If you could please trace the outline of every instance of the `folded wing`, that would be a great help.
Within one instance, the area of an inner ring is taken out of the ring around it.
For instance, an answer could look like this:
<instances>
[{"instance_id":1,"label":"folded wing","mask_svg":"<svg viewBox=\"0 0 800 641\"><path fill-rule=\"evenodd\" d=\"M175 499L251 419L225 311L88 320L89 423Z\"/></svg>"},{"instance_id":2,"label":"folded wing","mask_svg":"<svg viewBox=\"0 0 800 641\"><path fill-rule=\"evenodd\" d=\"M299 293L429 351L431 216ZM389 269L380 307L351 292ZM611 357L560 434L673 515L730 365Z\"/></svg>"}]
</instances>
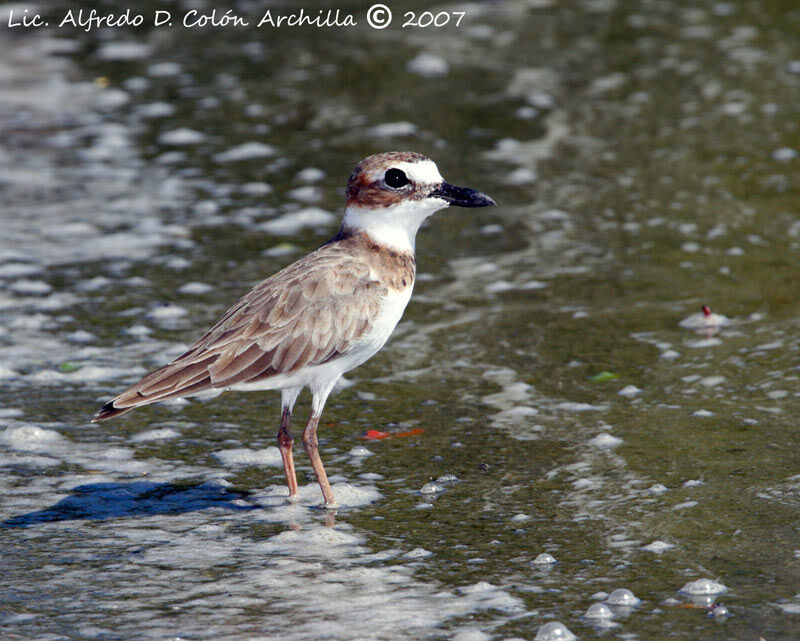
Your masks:
<instances>
[{"instance_id":1,"label":"folded wing","mask_svg":"<svg viewBox=\"0 0 800 641\"><path fill-rule=\"evenodd\" d=\"M338 250L336 245L325 245L256 286L238 302L199 340L175 360L149 374L104 406L92 420L97 421L121 414L138 406L170 398L182 397L210 389L226 388L238 383L263 381L279 374L290 374L304 367L327 362L346 352L368 332L387 292L386 287L371 277L369 266Z\"/></svg>"}]
</instances>

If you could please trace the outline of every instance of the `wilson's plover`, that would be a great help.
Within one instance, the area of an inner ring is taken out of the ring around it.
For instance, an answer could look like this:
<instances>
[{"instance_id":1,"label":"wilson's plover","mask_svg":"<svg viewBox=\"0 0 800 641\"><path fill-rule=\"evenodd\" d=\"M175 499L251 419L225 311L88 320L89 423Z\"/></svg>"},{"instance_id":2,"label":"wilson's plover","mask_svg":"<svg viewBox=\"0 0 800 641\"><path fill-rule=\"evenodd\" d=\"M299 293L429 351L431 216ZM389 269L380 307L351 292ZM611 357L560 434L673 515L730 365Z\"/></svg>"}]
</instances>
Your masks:
<instances>
[{"instance_id":1,"label":"wilson's plover","mask_svg":"<svg viewBox=\"0 0 800 641\"><path fill-rule=\"evenodd\" d=\"M422 222L436 211L451 206L482 207L496 204L490 197L478 191L445 183L434 162L414 152L391 152L372 155L357 164L348 181L344 218L338 234L325 244L257 285L228 310L210 330L178 358L149 374L102 407L91 420L95 423L160 400L188 396L209 390L282 390L282 414L277 438L292 502L297 499L297 484L292 453L293 441L289 428L292 409L301 390L308 386L312 395L311 415L302 436L303 444L321 488L326 508L336 505L318 450L317 427L326 399L341 376L369 359L384 345L400 319L412 293L415 277L415 236Z\"/></svg>"}]
</instances>

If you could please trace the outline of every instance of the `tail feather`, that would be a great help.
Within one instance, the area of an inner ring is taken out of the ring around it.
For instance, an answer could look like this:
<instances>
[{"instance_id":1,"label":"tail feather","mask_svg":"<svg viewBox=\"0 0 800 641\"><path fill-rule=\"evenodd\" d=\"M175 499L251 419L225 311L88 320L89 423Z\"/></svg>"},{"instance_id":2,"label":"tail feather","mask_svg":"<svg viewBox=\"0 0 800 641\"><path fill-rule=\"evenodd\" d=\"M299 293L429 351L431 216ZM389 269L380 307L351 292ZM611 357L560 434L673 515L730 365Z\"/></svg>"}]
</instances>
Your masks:
<instances>
[{"instance_id":1,"label":"tail feather","mask_svg":"<svg viewBox=\"0 0 800 641\"><path fill-rule=\"evenodd\" d=\"M91 421L93 423L108 419L131 411L134 407L132 406L124 408L118 408L114 406L114 401L112 400L104 405L93 417Z\"/></svg>"},{"instance_id":2,"label":"tail feather","mask_svg":"<svg viewBox=\"0 0 800 641\"><path fill-rule=\"evenodd\" d=\"M181 388L145 397L137 391L135 386L104 405L94 416L91 422L98 422L121 415L141 406L164 400L186 396L211 389L210 377L207 376ZM114 404L119 402L120 406Z\"/></svg>"}]
</instances>

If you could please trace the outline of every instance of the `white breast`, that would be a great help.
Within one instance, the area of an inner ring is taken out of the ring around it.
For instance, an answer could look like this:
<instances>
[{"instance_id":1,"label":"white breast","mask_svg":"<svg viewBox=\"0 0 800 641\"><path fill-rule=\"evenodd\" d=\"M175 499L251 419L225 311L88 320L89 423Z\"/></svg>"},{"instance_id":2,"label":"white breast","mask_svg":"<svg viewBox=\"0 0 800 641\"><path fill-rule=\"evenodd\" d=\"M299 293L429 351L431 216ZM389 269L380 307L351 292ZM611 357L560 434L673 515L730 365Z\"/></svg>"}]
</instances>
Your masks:
<instances>
[{"instance_id":1,"label":"white breast","mask_svg":"<svg viewBox=\"0 0 800 641\"><path fill-rule=\"evenodd\" d=\"M413 282L407 288L401 291L390 291L384 299L380 313L371 330L365 338L366 341L372 341L377 345L376 351L384 345L400 320L411 297L413 288Z\"/></svg>"}]
</instances>

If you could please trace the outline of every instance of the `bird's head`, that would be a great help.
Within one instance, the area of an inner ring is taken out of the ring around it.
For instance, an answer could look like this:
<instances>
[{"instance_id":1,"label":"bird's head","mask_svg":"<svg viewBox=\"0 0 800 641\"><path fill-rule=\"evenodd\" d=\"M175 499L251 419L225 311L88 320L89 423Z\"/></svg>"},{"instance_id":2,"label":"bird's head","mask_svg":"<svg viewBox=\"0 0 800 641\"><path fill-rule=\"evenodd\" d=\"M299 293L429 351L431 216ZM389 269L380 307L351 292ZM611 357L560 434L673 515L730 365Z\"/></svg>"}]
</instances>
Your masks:
<instances>
[{"instance_id":1,"label":"bird's head","mask_svg":"<svg viewBox=\"0 0 800 641\"><path fill-rule=\"evenodd\" d=\"M416 232L423 221L437 211L452 205L464 207L480 207L496 205L495 201L482 192L464 187L458 187L445 182L433 161L416 152L384 152L367 157L356 166L348 180L346 207L342 230L366 232L376 242L404 251L413 251Z\"/></svg>"}]
</instances>

